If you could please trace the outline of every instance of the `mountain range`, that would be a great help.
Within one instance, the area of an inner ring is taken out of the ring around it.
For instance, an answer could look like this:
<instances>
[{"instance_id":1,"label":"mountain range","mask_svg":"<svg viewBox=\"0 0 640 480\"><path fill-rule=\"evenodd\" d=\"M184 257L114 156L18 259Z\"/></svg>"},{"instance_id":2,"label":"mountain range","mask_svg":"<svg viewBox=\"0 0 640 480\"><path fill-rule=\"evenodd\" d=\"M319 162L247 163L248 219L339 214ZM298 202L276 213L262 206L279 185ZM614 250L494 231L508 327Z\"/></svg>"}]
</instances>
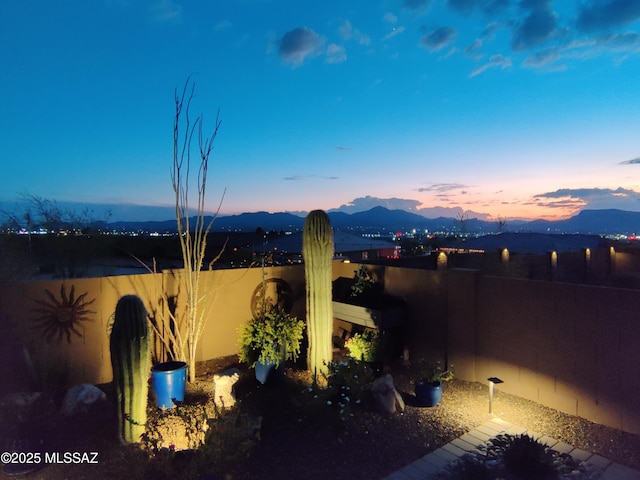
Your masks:
<instances>
[{"instance_id":1,"label":"mountain range","mask_svg":"<svg viewBox=\"0 0 640 480\"><path fill-rule=\"evenodd\" d=\"M443 217L433 219L414 213L401 210L392 210L379 206L369 210L350 214L336 211L327 212L333 228L337 230L384 235L389 233L414 231L434 233L441 232L462 232L472 234L494 233L500 231L523 232L568 233L596 234L601 235L612 234L635 235L640 229L640 212L635 212L611 209L605 210L584 210L567 219L554 221L543 220L525 221L508 221L502 226L496 222L472 218L467 219ZM266 231L301 231L304 223L304 217L289 213L256 212L216 217L211 231L218 232L254 232L259 229ZM108 229L118 231L146 231L163 233L176 231L176 220L172 219L167 221L115 222L107 224Z\"/></svg>"}]
</instances>

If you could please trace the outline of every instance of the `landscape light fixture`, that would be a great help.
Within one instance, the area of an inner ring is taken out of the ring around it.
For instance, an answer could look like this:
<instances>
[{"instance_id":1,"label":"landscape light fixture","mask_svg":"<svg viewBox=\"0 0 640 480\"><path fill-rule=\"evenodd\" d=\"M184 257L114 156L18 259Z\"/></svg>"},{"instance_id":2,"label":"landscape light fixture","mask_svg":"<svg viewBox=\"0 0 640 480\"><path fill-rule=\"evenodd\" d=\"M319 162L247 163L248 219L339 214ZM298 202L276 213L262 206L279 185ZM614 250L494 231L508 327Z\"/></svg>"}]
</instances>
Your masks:
<instances>
[{"instance_id":1,"label":"landscape light fixture","mask_svg":"<svg viewBox=\"0 0 640 480\"><path fill-rule=\"evenodd\" d=\"M496 377L490 377L488 378L489 384L489 413L492 414L492 404L495 384L499 384L504 383L500 378Z\"/></svg>"}]
</instances>

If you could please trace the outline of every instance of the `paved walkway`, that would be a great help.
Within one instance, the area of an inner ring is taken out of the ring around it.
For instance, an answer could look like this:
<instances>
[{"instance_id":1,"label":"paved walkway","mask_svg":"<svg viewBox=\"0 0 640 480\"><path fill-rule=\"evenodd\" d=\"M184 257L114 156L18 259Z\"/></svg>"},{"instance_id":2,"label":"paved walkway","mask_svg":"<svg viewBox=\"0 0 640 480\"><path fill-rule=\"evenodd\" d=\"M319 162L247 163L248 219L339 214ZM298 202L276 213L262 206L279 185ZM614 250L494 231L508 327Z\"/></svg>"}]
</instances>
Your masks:
<instances>
[{"instance_id":1,"label":"paved walkway","mask_svg":"<svg viewBox=\"0 0 640 480\"><path fill-rule=\"evenodd\" d=\"M496 418L489 421L473 430L388 476L385 480L431 480L436 478L437 474L452 462L483 445L489 440L499 434L506 433L517 435L526 433L546 444L555 451L570 454L575 460L584 461L603 471L598 480L640 480L640 471L613 462L604 457L575 447L547 436L542 436L535 432Z\"/></svg>"}]
</instances>

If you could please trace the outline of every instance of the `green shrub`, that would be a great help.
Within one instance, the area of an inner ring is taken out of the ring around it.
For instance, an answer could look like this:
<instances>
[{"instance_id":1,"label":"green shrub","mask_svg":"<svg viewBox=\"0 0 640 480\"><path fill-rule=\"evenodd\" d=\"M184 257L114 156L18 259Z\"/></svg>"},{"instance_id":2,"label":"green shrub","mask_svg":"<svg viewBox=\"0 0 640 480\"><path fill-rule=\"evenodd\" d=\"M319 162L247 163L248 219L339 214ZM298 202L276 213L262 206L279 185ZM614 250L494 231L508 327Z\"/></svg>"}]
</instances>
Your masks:
<instances>
[{"instance_id":1,"label":"green shrub","mask_svg":"<svg viewBox=\"0 0 640 480\"><path fill-rule=\"evenodd\" d=\"M370 387L374 377L373 370L363 363L351 359L346 362L331 362L328 366L328 373L320 377L314 377L316 381L310 385L300 385L304 388L296 398L296 410L300 416L299 421L309 426L335 427L342 428L361 406L369 401L371 396Z\"/></svg>"},{"instance_id":2,"label":"green shrub","mask_svg":"<svg viewBox=\"0 0 640 480\"><path fill-rule=\"evenodd\" d=\"M300 352L300 346L304 329L304 323L296 318L291 316L279 307L273 307L255 315L252 319L241 327L239 343L240 343L239 360L253 367L257 361L266 364L274 363L277 367L284 360L296 360Z\"/></svg>"},{"instance_id":3,"label":"green shrub","mask_svg":"<svg viewBox=\"0 0 640 480\"><path fill-rule=\"evenodd\" d=\"M483 460L473 455L466 455L461 458L447 467L445 471L438 476L438 480L495 480L496 477Z\"/></svg>"},{"instance_id":4,"label":"green shrub","mask_svg":"<svg viewBox=\"0 0 640 480\"><path fill-rule=\"evenodd\" d=\"M351 287L351 291L350 296L355 297L363 294L370 290L376 283L373 277L369 271L366 265L361 264L358 268L354 273L354 281Z\"/></svg>"},{"instance_id":5,"label":"green shrub","mask_svg":"<svg viewBox=\"0 0 640 480\"><path fill-rule=\"evenodd\" d=\"M379 360L380 356L380 337L377 331L368 331L361 333L356 333L345 342L345 346L349 351L349 357L359 361L372 362Z\"/></svg>"},{"instance_id":6,"label":"green shrub","mask_svg":"<svg viewBox=\"0 0 640 480\"><path fill-rule=\"evenodd\" d=\"M574 464L569 456L565 459L537 440L525 434L521 435L500 434L489 440L485 446L479 447L483 453L477 452L468 454L447 468L438 478L442 480L555 480L559 478L561 468L568 473L580 470L579 466ZM563 458L558 467L555 461L559 458Z\"/></svg>"},{"instance_id":7,"label":"green shrub","mask_svg":"<svg viewBox=\"0 0 640 480\"><path fill-rule=\"evenodd\" d=\"M491 440L487 450L487 457L492 458L501 457L505 468L508 472L523 480L550 480L558 478L558 472L554 462L554 453L548 446L525 434L521 435L514 435L502 434Z\"/></svg>"}]
</instances>

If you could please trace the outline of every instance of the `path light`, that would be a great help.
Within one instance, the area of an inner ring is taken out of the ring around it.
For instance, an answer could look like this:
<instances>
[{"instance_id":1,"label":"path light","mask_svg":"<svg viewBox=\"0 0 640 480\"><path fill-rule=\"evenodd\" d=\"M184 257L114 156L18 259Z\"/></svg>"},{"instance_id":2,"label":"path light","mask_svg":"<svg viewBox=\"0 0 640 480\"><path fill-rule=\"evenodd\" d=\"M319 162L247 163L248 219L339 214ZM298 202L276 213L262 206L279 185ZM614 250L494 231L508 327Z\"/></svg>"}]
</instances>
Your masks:
<instances>
[{"instance_id":1,"label":"path light","mask_svg":"<svg viewBox=\"0 0 640 480\"><path fill-rule=\"evenodd\" d=\"M494 390L494 385L504 383L503 380L500 379L496 377L490 377L488 378L489 384L489 413L492 414L492 405Z\"/></svg>"}]
</instances>

